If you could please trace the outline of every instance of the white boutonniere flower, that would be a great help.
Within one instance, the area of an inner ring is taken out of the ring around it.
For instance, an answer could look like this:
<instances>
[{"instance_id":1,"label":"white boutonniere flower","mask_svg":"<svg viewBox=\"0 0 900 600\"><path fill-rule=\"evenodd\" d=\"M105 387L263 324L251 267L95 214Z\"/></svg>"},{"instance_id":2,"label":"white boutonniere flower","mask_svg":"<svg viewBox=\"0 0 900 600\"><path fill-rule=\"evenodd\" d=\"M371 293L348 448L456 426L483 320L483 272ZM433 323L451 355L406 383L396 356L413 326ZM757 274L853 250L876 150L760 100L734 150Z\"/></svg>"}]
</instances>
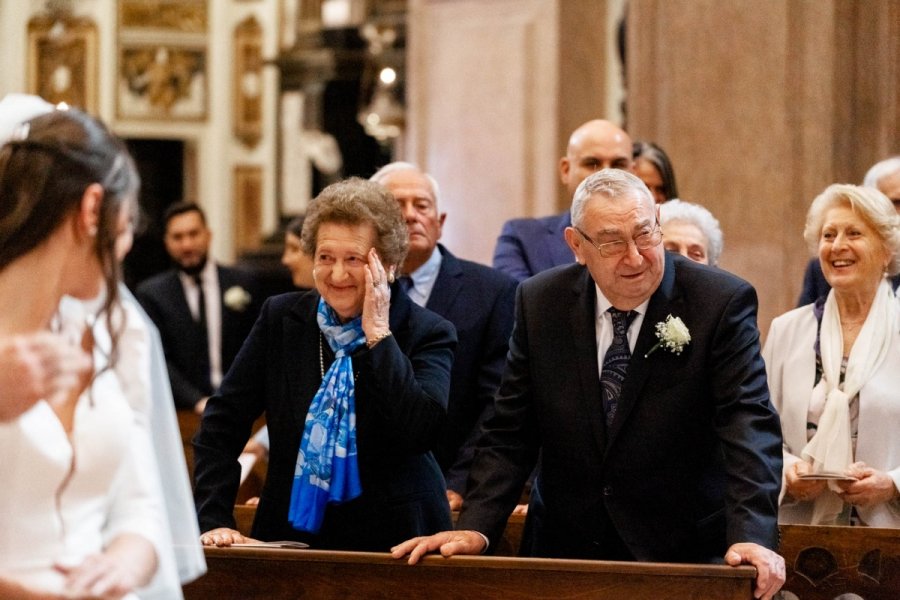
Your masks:
<instances>
[{"instance_id":1,"label":"white boutonniere flower","mask_svg":"<svg viewBox=\"0 0 900 600\"><path fill-rule=\"evenodd\" d=\"M645 355L646 358L657 349L662 347L679 356L684 348L691 340L690 332L680 317L673 317L670 313L664 322L657 323L655 327L657 336L659 340Z\"/></svg>"},{"instance_id":2,"label":"white boutonniere flower","mask_svg":"<svg viewBox=\"0 0 900 600\"><path fill-rule=\"evenodd\" d=\"M250 303L252 299L251 295L245 289L238 285L235 285L226 290L223 299L225 306L234 311L241 312L245 310Z\"/></svg>"}]
</instances>

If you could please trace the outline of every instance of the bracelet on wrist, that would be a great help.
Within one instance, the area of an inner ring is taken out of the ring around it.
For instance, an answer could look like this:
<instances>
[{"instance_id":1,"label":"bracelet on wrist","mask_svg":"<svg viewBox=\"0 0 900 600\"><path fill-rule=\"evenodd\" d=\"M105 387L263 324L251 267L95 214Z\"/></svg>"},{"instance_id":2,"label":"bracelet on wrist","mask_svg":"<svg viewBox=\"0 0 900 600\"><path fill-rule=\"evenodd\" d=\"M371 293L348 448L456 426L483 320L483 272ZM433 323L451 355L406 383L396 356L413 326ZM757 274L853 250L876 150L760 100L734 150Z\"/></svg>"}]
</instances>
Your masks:
<instances>
[{"instance_id":1,"label":"bracelet on wrist","mask_svg":"<svg viewBox=\"0 0 900 600\"><path fill-rule=\"evenodd\" d=\"M371 339L366 342L369 349L373 348L376 345L383 340L392 335L392 331L388 330L387 331Z\"/></svg>"}]
</instances>

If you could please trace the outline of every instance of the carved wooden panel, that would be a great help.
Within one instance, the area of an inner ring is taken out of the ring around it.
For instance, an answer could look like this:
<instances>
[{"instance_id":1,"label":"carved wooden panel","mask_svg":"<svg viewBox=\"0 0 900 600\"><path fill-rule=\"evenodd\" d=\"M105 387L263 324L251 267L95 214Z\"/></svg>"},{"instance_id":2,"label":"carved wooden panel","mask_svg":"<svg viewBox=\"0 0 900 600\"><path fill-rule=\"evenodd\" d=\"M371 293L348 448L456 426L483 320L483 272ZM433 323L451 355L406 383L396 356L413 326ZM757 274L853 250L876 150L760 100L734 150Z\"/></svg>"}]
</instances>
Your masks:
<instances>
[{"instance_id":1,"label":"carved wooden panel","mask_svg":"<svg viewBox=\"0 0 900 600\"><path fill-rule=\"evenodd\" d=\"M125 119L154 120L203 120L207 117L208 91L207 46L208 12L206 0L119 0L117 40L118 44L116 90L116 107L118 117Z\"/></svg>"},{"instance_id":2,"label":"carved wooden panel","mask_svg":"<svg viewBox=\"0 0 900 600\"><path fill-rule=\"evenodd\" d=\"M783 591L784 600L832 600L839 597L868 600L897 600L900 596L900 534L899 530L858 527L822 527L781 525L782 538L781 553L785 557L788 575ZM845 597L841 594L856 594Z\"/></svg>"}]
</instances>

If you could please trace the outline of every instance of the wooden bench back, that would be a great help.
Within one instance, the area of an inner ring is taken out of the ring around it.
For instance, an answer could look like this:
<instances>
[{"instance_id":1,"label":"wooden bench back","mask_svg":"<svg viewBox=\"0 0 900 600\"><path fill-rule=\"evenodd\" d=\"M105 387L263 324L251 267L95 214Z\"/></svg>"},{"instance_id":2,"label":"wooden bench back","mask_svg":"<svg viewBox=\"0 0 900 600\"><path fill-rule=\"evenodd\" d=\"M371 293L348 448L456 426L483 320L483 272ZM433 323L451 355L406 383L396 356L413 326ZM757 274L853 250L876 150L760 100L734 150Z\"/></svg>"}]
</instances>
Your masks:
<instances>
[{"instance_id":1,"label":"wooden bench back","mask_svg":"<svg viewBox=\"0 0 900 600\"><path fill-rule=\"evenodd\" d=\"M859 527L828 527L793 525L781 525L781 553L785 557L787 568L787 580L783 590L785 600L832 600L843 594L855 594L865 600L900 600L900 530Z\"/></svg>"},{"instance_id":2,"label":"wooden bench back","mask_svg":"<svg viewBox=\"0 0 900 600\"><path fill-rule=\"evenodd\" d=\"M788 573L785 587L785 600L831 600L843 593L853 593L866 600L900 600L900 530L856 527L822 527L791 525L781 525L780 529L782 542L780 552L785 558ZM525 518L512 514L497 549L496 557L512 557L517 555ZM256 507L235 506L238 529L249 535Z\"/></svg>"},{"instance_id":3,"label":"wooden bench back","mask_svg":"<svg viewBox=\"0 0 900 600\"><path fill-rule=\"evenodd\" d=\"M626 598L633 600L708 598L719 600L751 600L755 570L749 567L733 568L721 566L490 557L426 557L419 565L411 566L384 553L334 552L299 550L233 548L225 549L207 548L208 574L184 588L186 600L217 598L251 598L336 600L350 598L455 598L469 600L506 600L518 598Z\"/></svg>"}]
</instances>

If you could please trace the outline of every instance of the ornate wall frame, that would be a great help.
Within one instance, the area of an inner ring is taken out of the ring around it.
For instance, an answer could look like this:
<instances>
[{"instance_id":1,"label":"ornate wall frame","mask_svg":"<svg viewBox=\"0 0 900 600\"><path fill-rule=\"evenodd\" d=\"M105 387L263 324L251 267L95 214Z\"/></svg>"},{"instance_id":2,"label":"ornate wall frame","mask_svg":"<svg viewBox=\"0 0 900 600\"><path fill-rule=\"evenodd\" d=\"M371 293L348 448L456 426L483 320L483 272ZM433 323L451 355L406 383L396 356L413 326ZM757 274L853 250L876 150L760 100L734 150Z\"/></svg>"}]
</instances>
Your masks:
<instances>
[{"instance_id":1,"label":"ornate wall frame","mask_svg":"<svg viewBox=\"0 0 900 600\"><path fill-rule=\"evenodd\" d=\"M261 242L262 221L263 169L261 165L239 164L234 167L233 174L234 204L234 240L235 250L238 254L259 249Z\"/></svg>"},{"instance_id":2,"label":"ornate wall frame","mask_svg":"<svg viewBox=\"0 0 900 600\"><path fill-rule=\"evenodd\" d=\"M28 65L27 86L30 93L36 94L54 104L64 102L71 106L96 114L98 110L98 38L97 27L91 19L63 14L53 14L45 13L34 17L28 21Z\"/></svg>"},{"instance_id":3,"label":"ornate wall frame","mask_svg":"<svg viewBox=\"0 0 900 600\"><path fill-rule=\"evenodd\" d=\"M262 138L262 121L263 59L262 54L263 32L261 26L255 17L251 15L239 23L235 28L233 34L234 49L233 96L234 101L233 114L233 129L235 137L248 147L254 148Z\"/></svg>"},{"instance_id":4,"label":"ornate wall frame","mask_svg":"<svg viewBox=\"0 0 900 600\"><path fill-rule=\"evenodd\" d=\"M144 120L205 120L208 108L207 55L208 8L205 0L119 0L118 23L118 60L116 90L116 109L118 118Z\"/></svg>"}]
</instances>

